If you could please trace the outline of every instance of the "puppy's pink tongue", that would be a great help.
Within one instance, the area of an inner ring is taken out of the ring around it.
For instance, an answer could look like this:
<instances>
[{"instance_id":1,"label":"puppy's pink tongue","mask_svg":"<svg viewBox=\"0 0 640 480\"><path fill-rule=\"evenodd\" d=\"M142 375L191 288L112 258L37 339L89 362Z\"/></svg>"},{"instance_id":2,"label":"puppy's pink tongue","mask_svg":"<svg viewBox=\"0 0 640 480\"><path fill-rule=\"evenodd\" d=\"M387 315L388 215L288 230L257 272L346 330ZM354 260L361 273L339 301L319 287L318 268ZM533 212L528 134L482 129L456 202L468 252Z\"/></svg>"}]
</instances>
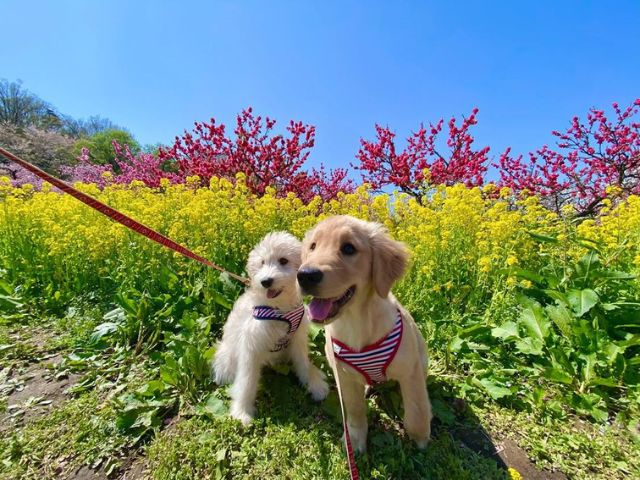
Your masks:
<instances>
[{"instance_id":1,"label":"puppy's pink tongue","mask_svg":"<svg viewBox=\"0 0 640 480\"><path fill-rule=\"evenodd\" d=\"M326 319L329 314L333 304L333 299L326 299L314 298L309 305L309 309L312 319L321 321Z\"/></svg>"}]
</instances>

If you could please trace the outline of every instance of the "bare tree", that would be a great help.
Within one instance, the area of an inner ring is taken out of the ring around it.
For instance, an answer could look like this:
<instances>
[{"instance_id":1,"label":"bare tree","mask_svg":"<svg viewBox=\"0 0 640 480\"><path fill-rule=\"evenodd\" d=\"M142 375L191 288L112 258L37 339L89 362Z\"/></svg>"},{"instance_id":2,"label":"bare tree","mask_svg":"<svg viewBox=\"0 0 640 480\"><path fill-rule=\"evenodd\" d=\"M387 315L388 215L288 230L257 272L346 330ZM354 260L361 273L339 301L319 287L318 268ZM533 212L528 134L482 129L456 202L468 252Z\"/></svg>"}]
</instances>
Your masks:
<instances>
[{"instance_id":1,"label":"bare tree","mask_svg":"<svg viewBox=\"0 0 640 480\"><path fill-rule=\"evenodd\" d=\"M46 119L55 114L49 105L38 97L22 87L22 82L10 82L5 79L0 79L0 123L6 123L20 127L25 127L37 123L42 119Z\"/></svg>"}]
</instances>

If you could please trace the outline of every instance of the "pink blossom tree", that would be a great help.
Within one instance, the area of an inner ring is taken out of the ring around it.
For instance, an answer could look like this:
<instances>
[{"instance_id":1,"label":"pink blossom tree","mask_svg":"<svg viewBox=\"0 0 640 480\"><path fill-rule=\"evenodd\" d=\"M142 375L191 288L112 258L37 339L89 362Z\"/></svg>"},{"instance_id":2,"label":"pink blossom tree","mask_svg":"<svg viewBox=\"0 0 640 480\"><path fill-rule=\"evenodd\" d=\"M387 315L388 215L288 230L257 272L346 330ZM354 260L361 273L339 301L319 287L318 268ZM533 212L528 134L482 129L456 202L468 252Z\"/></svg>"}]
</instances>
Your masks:
<instances>
[{"instance_id":1,"label":"pink blossom tree","mask_svg":"<svg viewBox=\"0 0 640 480\"><path fill-rule=\"evenodd\" d=\"M387 127L376 125L376 139L372 141L361 139L361 147L356 156L360 163L353 167L363 172L361 177L375 189L380 189L385 186L392 185L420 200L427 185L463 183L468 186L482 185L487 168L489 146L476 149L470 130L477 122L476 117L479 109L474 108L469 117L463 119L459 126L454 118L449 119L447 136L444 151L438 145L438 140L443 130L444 120L442 119L426 128L422 124L418 131L407 138L407 146L399 152L394 141L396 134Z\"/></svg>"},{"instance_id":2,"label":"pink blossom tree","mask_svg":"<svg viewBox=\"0 0 640 480\"><path fill-rule=\"evenodd\" d=\"M640 194L640 124L637 119L640 108L640 98L624 108L613 102L614 117L610 120L603 110L592 108L587 115L586 122L574 116L569 128L563 133L556 131L551 132L557 139L555 148L544 146L524 160L522 156L511 157L509 149L502 155L496 165L500 173L500 184L511 188L515 191L541 195L547 206L557 211L567 204L573 204L578 216L588 216L596 214L607 195L607 187L614 186L624 196L631 194Z\"/></svg>"},{"instance_id":3,"label":"pink blossom tree","mask_svg":"<svg viewBox=\"0 0 640 480\"><path fill-rule=\"evenodd\" d=\"M267 187L274 187L280 196L292 192L307 202L316 194L328 200L340 191L349 192L353 190L353 184L347 177L346 169L337 169L327 173L322 165L319 170L305 171L303 167L315 142L315 127L292 121L286 126L287 135L272 133L277 121L254 115L250 107L237 116L236 125L232 136L227 136L225 125L216 123L215 118L208 122L196 122L193 132L185 132L181 137L177 137L172 147L159 149L158 160L175 163L177 175L182 178L197 174L205 183L213 176L223 177L233 180L237 173L245 173L250 191L262 195Z\"/></svg>"}]
</instances>

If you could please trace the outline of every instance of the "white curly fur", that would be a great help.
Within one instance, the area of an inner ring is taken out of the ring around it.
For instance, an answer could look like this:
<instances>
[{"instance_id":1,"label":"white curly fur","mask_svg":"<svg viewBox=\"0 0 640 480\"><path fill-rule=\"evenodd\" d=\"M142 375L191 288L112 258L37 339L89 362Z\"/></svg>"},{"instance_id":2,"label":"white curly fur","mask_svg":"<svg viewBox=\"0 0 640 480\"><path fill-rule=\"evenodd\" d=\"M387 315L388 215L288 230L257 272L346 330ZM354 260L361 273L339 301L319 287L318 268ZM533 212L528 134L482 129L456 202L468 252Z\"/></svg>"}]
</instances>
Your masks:
<instances>
[{"instance_id":1,"label":"white curly fur","mask_svg":"<svg viewBox=\"0 0 640 480\"><path fill-rule=\"evenodd\" d=\"M301 383L305 385L315 401L326 398L329 389L323 373L310 362L308 355L308 315L305 308L305 316L286 349L276 352L271 352L277 341L287 333L287 326L284 322L255 320L252 313L254 306L269 306L285 312L291 310L301 304L302 298L296 280L296 274L301 262L301 242L286 232L275 232L267 235L250 253L247 268L251 283L246 292L236 301L224 327L223 339L219 342L213 364L213 374L217 384L233 383L230 390L232 399L230 415L246 425L251 422L255 412L255 402L262 366L290 360ZM272 290L283 290L276 298L267 298L267 289L260 283L267 278L273 278ZM279 264L282 257L289 261L286 265Z\"/></svg>"}]
</instances>

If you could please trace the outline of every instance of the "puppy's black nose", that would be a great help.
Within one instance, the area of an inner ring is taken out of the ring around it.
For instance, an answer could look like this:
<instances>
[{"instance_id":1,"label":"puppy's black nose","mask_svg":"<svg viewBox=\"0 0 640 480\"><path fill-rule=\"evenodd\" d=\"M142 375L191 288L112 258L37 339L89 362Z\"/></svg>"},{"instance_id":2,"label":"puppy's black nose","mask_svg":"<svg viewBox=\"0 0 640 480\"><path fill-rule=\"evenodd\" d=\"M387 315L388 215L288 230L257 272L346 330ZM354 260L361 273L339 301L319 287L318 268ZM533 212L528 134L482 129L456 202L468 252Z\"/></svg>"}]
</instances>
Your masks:
<instances>
[{"instance_id":1,"label":"puppy's black nose","mask_svg":"<svg viewBox=\"0 0 640 480\"><path fill-rule=\"evenodd\" d=\"M318 285L322 280L323 276L323 272L316 268L306 267L300 269L297 274L297 278L299 283L302 288L309 288Z\"/></svg>"},{"instance_id":2,"label":"puppy's black nose","mask_svg":"<svg viewBox=\"0 0 640 480\"><path fill-rule=\"evenodd\" d=\"M273 278L267 278L262 280L261 281L261 285L265 288L270 288L273 283Z\"/></svg>"}]
</instances>

